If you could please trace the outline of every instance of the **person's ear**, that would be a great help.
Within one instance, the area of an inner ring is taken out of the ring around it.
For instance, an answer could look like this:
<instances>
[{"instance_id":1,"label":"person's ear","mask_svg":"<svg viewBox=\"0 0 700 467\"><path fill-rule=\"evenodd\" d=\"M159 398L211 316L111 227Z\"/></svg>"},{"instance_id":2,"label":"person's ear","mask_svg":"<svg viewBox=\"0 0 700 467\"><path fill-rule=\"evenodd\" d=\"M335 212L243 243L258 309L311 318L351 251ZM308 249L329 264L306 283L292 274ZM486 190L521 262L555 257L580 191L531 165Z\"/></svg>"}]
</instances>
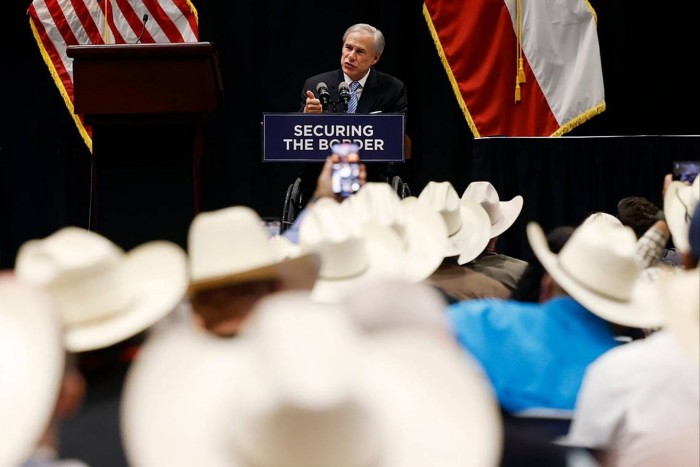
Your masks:
<instances>
[{"instance_id":1,"label":"person's ear","mask_svg":"<svg viewBox=\"0 0 700 467\"><path fill-rule=\"evenodd\" d=\"M542 303L551 299L554 295L554 287L555 283L551 276L545 271L540 282L539 297L539 302Z\"/></svg>"},{"instance_id":2,"label":"person's ear","mask_svg":"<svg viewBox=\"0 0 700 467\"><path fill-rule=\"evenodd\" d=\"M698 265L698 260L689 252L685 252L681 251L679 254L682 268L687 270L696 268Z\"/></svg>"},{"instance_id":3,"label":"person's ear","mask_svg":"<svg viewBox=\"0 0 700 467\"><path fill-rule=\"evenodd\" d=\"M378 54L374 56L372 61L371 65L373 65L377 63L381 55L382 54Z\"/></svg>"},{"instance_id":4,"label":"person's ear","mask_svg":"<svg viewBox=\"0 0 700 467\"><path fill-rule=\"evenodd\" d=\"M81 407L84 399L86 387L85 379L78 369L67 369L62 380L55 409L55 417L59 419L66 419L76 414Z\"/></svg>"}]
</instances>

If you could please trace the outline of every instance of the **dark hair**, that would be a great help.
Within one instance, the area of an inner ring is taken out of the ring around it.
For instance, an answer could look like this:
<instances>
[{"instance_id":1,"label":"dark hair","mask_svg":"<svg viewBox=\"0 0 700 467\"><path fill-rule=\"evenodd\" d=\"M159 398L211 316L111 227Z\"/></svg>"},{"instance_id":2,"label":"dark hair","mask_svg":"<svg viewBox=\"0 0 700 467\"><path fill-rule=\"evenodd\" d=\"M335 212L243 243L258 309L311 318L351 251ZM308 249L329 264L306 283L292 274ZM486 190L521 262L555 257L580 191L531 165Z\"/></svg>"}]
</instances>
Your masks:
<instances>
[{"instance_id":1,"label":"dark hair","mask_svg":"<svg viewBox=\"0 0 700 467\"><path fill-rule=\"evenodd\" d=\"M617 206L617 218L621 221L623 225L631 227L639 239L645 232L654 225L657 220L657 215L659 208L653 203L643 197L632 196L621 199Z\"/></svg>"},{"instance_id":2,"label":"dark hair","mask_svg":"<svg viewBox=\"0 0 700 467\"><path fill-rule=\"evenodd\" d=\"M512 300L523 302L531 302L535 303L539 302L540 284L545 270L537 258L533 256L509 298ZM563 246L567 242L574 230L573 226L562 226L552 229L547 235L547 241L549 249L554 253L559 253Z\"/></svg>"}]
</instances>

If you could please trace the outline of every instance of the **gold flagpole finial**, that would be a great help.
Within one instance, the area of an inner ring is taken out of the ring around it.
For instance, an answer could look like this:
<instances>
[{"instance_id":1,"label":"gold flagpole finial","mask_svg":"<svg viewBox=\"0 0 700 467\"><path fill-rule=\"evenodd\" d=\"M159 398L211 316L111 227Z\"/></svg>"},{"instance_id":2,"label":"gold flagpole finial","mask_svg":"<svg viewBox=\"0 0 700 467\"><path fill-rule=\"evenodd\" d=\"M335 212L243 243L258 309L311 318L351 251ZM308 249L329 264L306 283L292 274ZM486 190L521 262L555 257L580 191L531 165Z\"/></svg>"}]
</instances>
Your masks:
<instances>
[{"instance_id":1,"label":"gold flagpole finial","mask_svg":"<svg viewBox=\"0 0 700 467\"><path fill-rule=\"evenodd\" d=\"M526 80L523 63L522 50L522 9L521 0L516 0L516 48L517 46L516 55L516 67L515 100L516 103L521 100L521 93L520 84L526 83Z\"/></svg>"}]
</instances>

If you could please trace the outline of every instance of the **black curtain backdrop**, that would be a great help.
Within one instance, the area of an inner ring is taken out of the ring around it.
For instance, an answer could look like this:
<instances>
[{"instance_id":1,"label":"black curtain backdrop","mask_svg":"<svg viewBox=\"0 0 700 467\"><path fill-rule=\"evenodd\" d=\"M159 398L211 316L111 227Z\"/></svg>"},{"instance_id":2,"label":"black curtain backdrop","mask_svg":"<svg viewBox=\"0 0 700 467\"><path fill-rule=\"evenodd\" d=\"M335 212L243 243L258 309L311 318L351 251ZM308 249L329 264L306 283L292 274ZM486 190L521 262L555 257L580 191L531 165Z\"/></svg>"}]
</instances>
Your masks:
<instances>
[{"instance_id":1,"label":"black curtain backdrop","mask_svg":"<svg viewBox=\"0 0 700 467\"><path fill-rule=\"evenodd\" d=\"M421 1L376 0L340 2L259 0L253 2L193 1L199 12L201 40L215 42L219 50L226 94L224 109L208 118L202 167L202 210L211 210L235 204L249 205L266 217L280 217L287 188L302 172L299 163L261 163L260 124L263 112L296 111L303 80L310 75L338 67L342 33L351 24L365 21L382 29L388 45L377 67L407 82L409 93L408 132L412 140L413 158L397 169L416 195L429 180L451 181L460 192L473 180L490 180L506 200L519 193L525 198L523 215L499 243L499 250L518 256L528 255L523 226L527 220L539 220L546 228L579 221L586 212L612 210L621 196L640 195L659 203L662 179L674 159L700 159L699 138L665 138L655 135L697 135L700 131L698 74L690 71L697 43L695 14L690 3L677 8L652 2L590 1L598 15L598 28L606 91L607 110L562 138L474 140L459 108L423 18ZM4 116L0 144L2 188L0 198L0 267L12 267L19 246L28 239L44 237L66 225L88 226L91 160L35 45L25 12L30 2L13 0L3 3L3 66ZM309 190L316 180L305 177L302 185ZM125 219L124 229L139 229Z\"/></svg>"}]
</instances>

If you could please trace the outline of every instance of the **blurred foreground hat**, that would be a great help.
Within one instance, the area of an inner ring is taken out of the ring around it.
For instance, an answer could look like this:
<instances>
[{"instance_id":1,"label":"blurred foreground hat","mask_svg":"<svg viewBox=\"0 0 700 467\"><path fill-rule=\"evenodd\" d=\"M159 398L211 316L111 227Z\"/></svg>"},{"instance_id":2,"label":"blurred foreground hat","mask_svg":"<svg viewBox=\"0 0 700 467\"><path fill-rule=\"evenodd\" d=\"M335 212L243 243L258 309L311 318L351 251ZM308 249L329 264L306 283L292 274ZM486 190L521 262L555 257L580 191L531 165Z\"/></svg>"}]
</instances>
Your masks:
<instances>
[{"instance_id":1,"label":"blurred foreground hat","mask_svg":"<svg viewBox=\"0 0 700 467\"><path fill-rule=\"evenodd\" d=\"M691 250L689 235L691 220L700 199L700 177L696 177L691 185L680 181L674 181L670 183L666 190L664 198L664 215L668 226L672 236L673 243L679 251L688 252Z\"/></svg>"},{"instance_id":2,"label":"blurred foreground hat","mask_svg":"<svg viewBox=\"0 0 700 467\"><path fill-rule=\"evenodd\" d=\"M700 361L700 273L698 268L687 270L678 270L664 271L658 280L658 286L661 291L666 322L666 328L675 335L685 352L696 361Z\"/></svg>"},{"instance_id":3,"label":"blurred foreground hat","mask_svg":"<svg viewBox=\"0 0 700 467\"><path fill-rule=\"evenodd\" d=\"M576 229L558 254L553 253L548 246L545 235L538 223L532 222L527 225L528 240L536 256L545 269L560 286L577 301L591 312L612 323L641 328L652 328L660 326L663 322L658 292L650 283L642 279L640 267L636 259L636 236L631 228L612 225L606 222L595 222L585 223Z\"/></svg>"},{"instance_id":4,"label":"blurred foreground hat","mask_svg":"<svg viewBox=\"0 0 700 467\"><path fill-rule=\"evenodd\" d=\"M35 449L40 438L48 427L54 408L63 374L64 354L59 314L48 293L38 288L16 281L8 275L0 279L0 418L2 425L0 432L0 466L22 466Z\"/></svg>"},{"instance_id":5,"label":"blurred foreground hat","mask_svg":"<svg viewBox=\"0 0 700 467\"><path fill-rule=\"evenodd\" d=\"M218 340L182 327L171 327L151 336L127 376L122 416L126 452L132 466L283 467L423 467L430 465L445 467L489 467L498 465L502 446L502 430L498 408L488 383L465 359L466 355L454 343L403 332L362 334L336 305L314 302L307 294L296 291L270 295L259 302L255 313L236 340Z\"/></svg>"},{"instance_id":6,"label":"blurred foreground hat","mask_svg":"<svg viewBox=\"0 0 700 467\"><path fill-rule=\"evenodd\" d=\"M351 294L347 297L342 302L350 316L363 331L370 332L377 332L408 329L427 331L453 339L452 329L447 315L445 311L448 305L442 294L435 288L425 283L413 283L397 280L391 280L374 284L363 289L363 294Z\"/></svg>"},{"instance_id":7,"label":"blurred foreground hat","mask_svg":"<svg viewBox=\"0 0 700 467\"><path fill-rule=\"evenodd\" d=\"M186 254L178 245L165 241L152 241L139 246L126 253L108 239L96 233L78 227L66 227L41 240L31 240L22 245L18 253L15 269L19 279L44 286L50 291L57 303L65 328L65 345L71 352L81 352L107 347L127 339L145 330L174 309L184 296L187 287Z\"/></svg>"}]
</instances>

